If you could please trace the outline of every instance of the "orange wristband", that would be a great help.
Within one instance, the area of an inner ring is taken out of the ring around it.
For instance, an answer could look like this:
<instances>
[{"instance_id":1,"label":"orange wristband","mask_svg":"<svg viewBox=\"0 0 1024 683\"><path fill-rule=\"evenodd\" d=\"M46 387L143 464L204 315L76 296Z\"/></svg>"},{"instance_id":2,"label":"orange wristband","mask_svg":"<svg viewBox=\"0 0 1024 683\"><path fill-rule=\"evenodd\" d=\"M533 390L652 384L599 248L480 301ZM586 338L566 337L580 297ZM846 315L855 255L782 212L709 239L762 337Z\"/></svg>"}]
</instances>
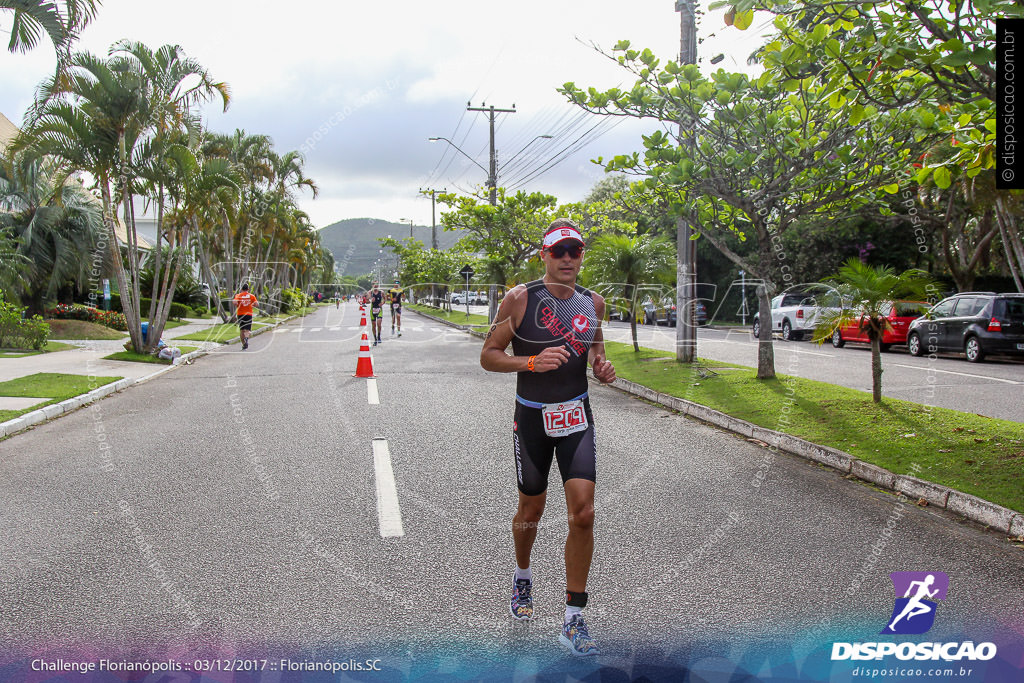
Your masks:
<instances>
[{"instance_id":1,"label":"orange wristband","mask_svg":"<svg viewBox=\"0 0 1024 683\"><path fill-rule=\"evenodd\" d=\"M527 364L528 371L533 372L535 371L535 360L536 356L529 356Z\"/></svg>"}]
</instances>

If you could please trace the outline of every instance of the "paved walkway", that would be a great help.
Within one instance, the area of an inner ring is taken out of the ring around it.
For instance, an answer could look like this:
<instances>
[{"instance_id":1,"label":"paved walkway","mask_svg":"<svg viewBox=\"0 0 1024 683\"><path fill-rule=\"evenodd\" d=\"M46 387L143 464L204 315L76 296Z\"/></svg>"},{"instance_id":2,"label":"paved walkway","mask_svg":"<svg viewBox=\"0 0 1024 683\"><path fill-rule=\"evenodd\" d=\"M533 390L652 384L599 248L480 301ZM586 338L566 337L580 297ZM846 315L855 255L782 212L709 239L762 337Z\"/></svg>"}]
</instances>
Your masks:
<instances>
[{"instance_id":1,"label":"paved walkway","mask_svg":"<svg viewBox=\"0 0 1024 683\"><path fill-rule=\"evenodd\" d=\"M73 349L16 358L0 358L0 381L6 381L38 373L56 373L121 377L135 379L148 375L159 368L149 363L104 360L105 356L124 350L123 343L129 339L127 335L119 340L51 340L74 345ZM209 319L186 319L189 323L165 331L163 338L169 345L185 345L199 348L203 346L202 342L189 341L173 342L176 338L205 329L219 323L219 318ZM0 405L0 409L21 409Z\"/></svg>"}]
</instances>

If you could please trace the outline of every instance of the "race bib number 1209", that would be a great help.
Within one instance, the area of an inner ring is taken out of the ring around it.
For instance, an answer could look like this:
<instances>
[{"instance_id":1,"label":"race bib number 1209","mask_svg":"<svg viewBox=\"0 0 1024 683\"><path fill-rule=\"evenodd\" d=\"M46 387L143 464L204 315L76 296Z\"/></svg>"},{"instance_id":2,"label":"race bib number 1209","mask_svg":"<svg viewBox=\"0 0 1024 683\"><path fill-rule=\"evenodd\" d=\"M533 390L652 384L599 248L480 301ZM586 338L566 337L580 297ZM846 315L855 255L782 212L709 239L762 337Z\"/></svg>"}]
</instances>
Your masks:
<instances>
[{"instance_id":1,"label":"race bib number 1209","mask_svg":"<svg viewBox=\"0 0 1024 683\"><path fill-rule=\"evenodd\" d=\"M542 411L545 433L552 437L561 437L587 429L588 423L582 400L576 400L563 403L547 404L542 407Z\"/></svg>"}]
</instances>

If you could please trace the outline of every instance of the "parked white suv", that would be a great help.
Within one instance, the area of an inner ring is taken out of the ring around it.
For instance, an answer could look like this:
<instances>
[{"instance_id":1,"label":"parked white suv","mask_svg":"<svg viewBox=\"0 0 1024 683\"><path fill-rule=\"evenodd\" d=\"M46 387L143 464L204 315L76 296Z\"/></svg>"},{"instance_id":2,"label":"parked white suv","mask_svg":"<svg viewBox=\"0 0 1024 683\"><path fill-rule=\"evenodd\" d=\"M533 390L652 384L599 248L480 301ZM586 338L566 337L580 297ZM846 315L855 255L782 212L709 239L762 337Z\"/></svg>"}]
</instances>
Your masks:
<instances>
[{"instance_id":1,"label":"parked white suv","mask_svg":"<svg viewBox=\"0 0 1024 683\"><path fill-rule=\"evenodd\" d=\"M485 293L469 291L452 292L450 300L452 305L465 305L468 298L468 303L472 305L485 305L489 302Z\"/></svg>"},{"instance_id":2,"label":"parked white suv","mask_svg":"<svg viewBox=\"0 0 1024 683\"><path fill-rule=\"evenodd\" d=\"M835 290L823 285L812 289L802 289L785 292L771 299L772 332L780 334L784 341L799 340L806 336L812 335L822 310L837 305ZM761 326L758 312L754 318L752 331L755 337L759 337Z\"/></svg>"}]
</instances>

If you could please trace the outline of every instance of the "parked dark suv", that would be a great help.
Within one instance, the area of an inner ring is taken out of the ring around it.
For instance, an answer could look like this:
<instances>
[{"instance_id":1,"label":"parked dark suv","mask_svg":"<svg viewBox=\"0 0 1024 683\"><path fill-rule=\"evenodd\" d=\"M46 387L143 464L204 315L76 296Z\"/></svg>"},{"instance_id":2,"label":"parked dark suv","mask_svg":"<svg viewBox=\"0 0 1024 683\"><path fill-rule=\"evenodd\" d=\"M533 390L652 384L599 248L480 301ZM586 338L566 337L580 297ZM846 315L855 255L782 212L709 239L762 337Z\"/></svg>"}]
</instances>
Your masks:
<instances>
[{"instance_id":1,"label":"parked dark suv","mask_svg":"<svg viewBox=\"0 0 1024 683\"><path fill-rule=\"evenodd\" d=\"M1007 354L1024 356L1024 294L984 292L965 292L942 300L921 317L913 321L908 329L907 346L911 354L917 356L938 351L964 352L968 361L981 362L988 354Z\"/></svg>"}]
</instances>

